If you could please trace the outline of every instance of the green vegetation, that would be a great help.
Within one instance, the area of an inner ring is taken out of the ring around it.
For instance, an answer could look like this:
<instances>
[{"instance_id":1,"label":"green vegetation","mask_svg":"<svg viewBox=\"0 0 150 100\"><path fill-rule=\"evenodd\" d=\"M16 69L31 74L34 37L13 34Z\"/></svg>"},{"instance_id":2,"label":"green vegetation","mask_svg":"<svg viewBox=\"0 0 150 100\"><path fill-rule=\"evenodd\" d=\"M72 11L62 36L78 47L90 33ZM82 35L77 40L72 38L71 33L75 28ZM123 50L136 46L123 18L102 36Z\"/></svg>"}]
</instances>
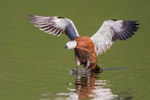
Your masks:
<instances>
[{"instance_id":1,"label":"green vegetation","mask_svg":"<svg viewBox=\"0 0 150 100\"><path fill-rule=\"evenodd\" d=\"M80 34L81 35L92 36L98 29L104 20L115 18L118 19L132 19L139 20L140 25L140 29L133 38L126 41L118 41L104 54L99 57L99 64L104 68L129 68L126 70L106 70L100 75L100 79L110 80L110 84L113 91L121 95L125 92L133 97L133 100L149 100L150 96L149 94L150 90L149 86L150 82L149 78L150 74L150 43L149 36L150 38L149 21L150 16L149 11L150 7L149 6L150 1L146 0L112 0L114 1L100 0L35 0L0 0L0 28L1 26L0 33L0 100L40 100L43 93L48 93L47 98L53 98L57 92L67 92L67 83L72 82L73 84L74 80L73 77L69 76L68 71L75 67L74 56L73 50L71 51L64 49L64 45L68 40L67 36L57 37L46 34L36 28L29 22L28 15L30 14L45 15L49 16L52 15L63 16L69 18L73 20Z\"/></svg>"}]
</instances>

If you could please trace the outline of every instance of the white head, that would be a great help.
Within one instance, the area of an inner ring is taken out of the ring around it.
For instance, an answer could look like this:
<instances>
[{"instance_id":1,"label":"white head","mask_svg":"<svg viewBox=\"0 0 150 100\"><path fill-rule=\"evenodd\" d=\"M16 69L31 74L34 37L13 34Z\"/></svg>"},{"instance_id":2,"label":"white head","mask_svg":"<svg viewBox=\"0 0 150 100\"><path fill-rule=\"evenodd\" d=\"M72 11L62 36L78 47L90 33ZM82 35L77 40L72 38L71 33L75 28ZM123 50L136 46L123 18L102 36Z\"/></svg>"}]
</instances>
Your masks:
<instances>
[{"instance_id":1,"label":"white head","mask_svg":"<svg viewBox=\"0 0 150 100\"><path fill-rule=\"evenodd\" d=\"M73 49L77 46L77 42L75 41L70 41L66 43L65 48L69 49Z\"/></svg>"}]
</instances>

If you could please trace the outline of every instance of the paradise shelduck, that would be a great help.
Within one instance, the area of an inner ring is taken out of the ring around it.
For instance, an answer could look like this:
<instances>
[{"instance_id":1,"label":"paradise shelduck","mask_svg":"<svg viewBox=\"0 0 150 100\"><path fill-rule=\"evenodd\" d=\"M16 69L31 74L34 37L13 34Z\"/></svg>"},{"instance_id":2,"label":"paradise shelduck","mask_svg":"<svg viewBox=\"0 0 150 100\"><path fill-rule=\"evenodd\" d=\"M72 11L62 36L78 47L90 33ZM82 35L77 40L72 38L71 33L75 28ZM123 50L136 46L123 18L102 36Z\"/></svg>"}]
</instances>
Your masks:
<instances>
[{"instance_id":1,"label":"paradise shelduck","mask_svg":"<svg viewBox=\"0 0 150 100\"><path fill-rule=\"evenodd\" d=\"M128 38L132 37L133 34L134 36L134 32L138 30L138 25L137 21L133 20L120 20L112 19L104 21L100 28L99 29L94 35L90 37L84 36L80 36L74 24L70 19L62 17L54 16L44 16L30 15L29 17L32 23L41 30L49 34L59 36L63 33L65 33L71 41L67 42L65 46L66 48L70 49L74 49L75 54L75 58L77 66L83 65L84 69L90 69L93 71L98 70L100 69L97 64L97 56L104 53L105 51L109 49L116 40L125 40Z\"/></svg>"}]
</instances>

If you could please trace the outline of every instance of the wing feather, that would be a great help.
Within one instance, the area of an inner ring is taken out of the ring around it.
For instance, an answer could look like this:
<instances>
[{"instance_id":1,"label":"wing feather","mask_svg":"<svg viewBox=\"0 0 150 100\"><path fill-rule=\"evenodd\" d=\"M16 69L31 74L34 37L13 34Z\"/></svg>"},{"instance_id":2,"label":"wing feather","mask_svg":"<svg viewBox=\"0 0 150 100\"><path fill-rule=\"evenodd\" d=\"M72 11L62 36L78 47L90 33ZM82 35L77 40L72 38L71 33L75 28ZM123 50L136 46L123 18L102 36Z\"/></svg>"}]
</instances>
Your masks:
<instances>
[{"instance_id":1,"label":"wing feather","mask_svg":"<svg viewBox=\"0 0 150 100\"><path fill-rule=\"evenodd\" d=\"M121 40L126 40L128 38L132 37L133 34L134 36L134 32L138 30L138 27L136 26L140 25L136 22L138 21L134 21L118 20L108 20L104 21L102 25L98 31L91 37L91 40L94 42L95 48L94 47L96 54L97 52L97 57L99 54L103 54L106 50L110 48L114 42L115 41L118 39Z\"/></svg>"},{"instance_id":2,"label":"wing feather","mask_svg":"<svg viewBox=\"0 0 150 100\"><path fill-rule=\"evenodd\" d=\"M43 16L31 15L29 17L30 21L34 24L34 26L38 27L40 30L46 32L46 33L54 35L59 36L63 33L65 33L68 37L70 40L74 40L74 38L79 37L79 34L75 26L71 20L66 18L54 16L48 16L50 17L45 16L47 17Z\"/></svg>"}]
</instances>

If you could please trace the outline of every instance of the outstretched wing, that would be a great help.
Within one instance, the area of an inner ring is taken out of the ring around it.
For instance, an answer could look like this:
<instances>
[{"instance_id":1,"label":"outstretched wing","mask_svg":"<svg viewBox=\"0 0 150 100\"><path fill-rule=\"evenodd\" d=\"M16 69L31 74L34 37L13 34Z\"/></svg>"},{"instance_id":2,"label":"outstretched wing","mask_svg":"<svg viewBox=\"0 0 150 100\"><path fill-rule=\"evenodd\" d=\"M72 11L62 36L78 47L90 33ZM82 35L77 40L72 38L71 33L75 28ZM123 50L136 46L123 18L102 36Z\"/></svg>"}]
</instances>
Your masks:
<instances>
[{"instance_id":1,"label":"outstretched wing","mask_svg":"<svg viewBox=\"0 0 150 100\"><path fill-rule=\"evenodd\" d=\"M95 48L94 48L97 55L98 57L98 55L103 53L108 49L110 48L114 41L118 40L116 39L122 40L126 40L128 38L132 37L133 34L134 36L134 32L137 31L138 27L136 26L140 24L137 24L137 21L133 21L119 20L111 19L113 20L108 20L104 21L102 25L98 31L91 37L91 40L94 42Z\"/></svg>"},{"instance_id":2,"label":"outstretched wing","mask_svg":"<svg viewBox=\"0 0 150 100\"><path fill-rule=\"evenodd\" d=\"M79 37L79 34L75 26L71 20L63 17L52 16L48 17L42 16L30 15L29 17L31 21L34 25L35 26L39 28L41 30L49 34L53 34L54 35L59 36L63 33L64 33L68 36L70 40L74 40L74 38Z\"/></svg>"}]
</instances>

